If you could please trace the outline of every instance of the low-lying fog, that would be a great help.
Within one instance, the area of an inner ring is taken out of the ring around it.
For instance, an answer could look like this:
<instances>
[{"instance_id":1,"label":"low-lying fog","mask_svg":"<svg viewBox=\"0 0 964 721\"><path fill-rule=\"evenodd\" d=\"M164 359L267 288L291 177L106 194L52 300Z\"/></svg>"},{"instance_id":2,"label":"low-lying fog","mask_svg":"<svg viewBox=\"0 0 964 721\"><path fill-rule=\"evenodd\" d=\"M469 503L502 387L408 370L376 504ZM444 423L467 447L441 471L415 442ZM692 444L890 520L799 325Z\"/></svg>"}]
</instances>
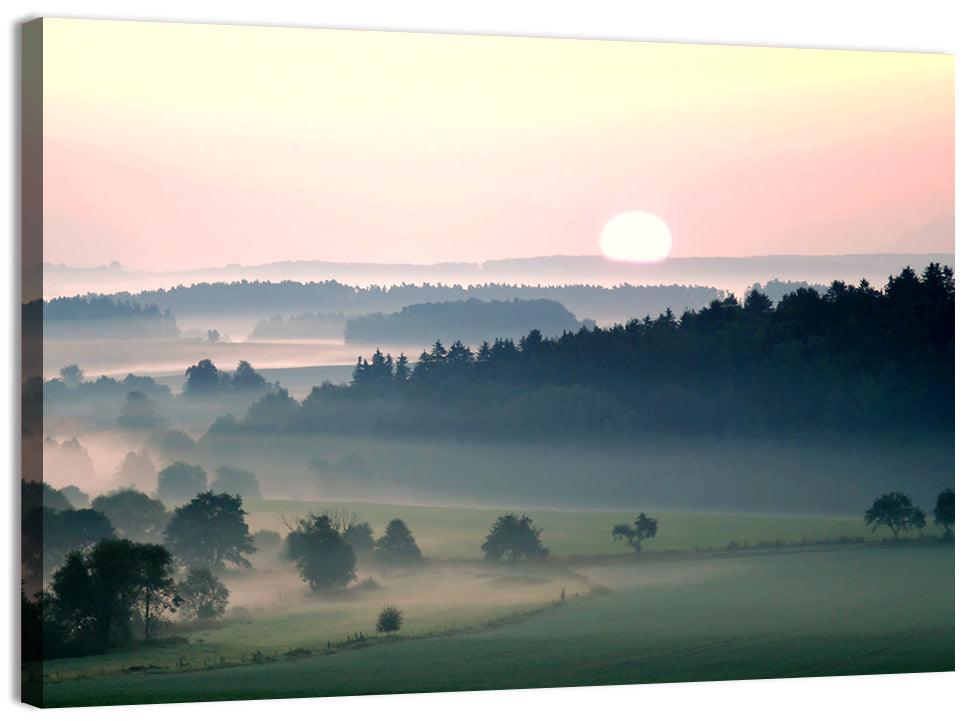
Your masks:
<instances>
[{"instance_id":1,"label":"low-lying fog","mask_svg":"<svg viewBox=\"0 0 964 721\"><path fill-rule=\"evenodd\" d=\"M263 497L327 502L352 501L438 506L613 509L642 507L658 509L841 514L861 514L875 496L898 488L928 507L942 489L953 486L953 444L943 439L922 440L912 445L860 441L779 443L767 440L648 438L630 447L378 439L307 435L245 437L219 449L202 446L165 450L155 437L129 432L101 430L87 431L74 426L62 434L47 434L62 444L75 437L91 460L89 473L74 458L48 441L45 453L45 480L56 488L74 484L92 496L132 483L149 494L156 492L156 477L150 474L131 480L118 472L128 452L145 451L156 472L176 459L203 466L210 481L221 465L255 473Z\"/></svg>"}]
</instances>

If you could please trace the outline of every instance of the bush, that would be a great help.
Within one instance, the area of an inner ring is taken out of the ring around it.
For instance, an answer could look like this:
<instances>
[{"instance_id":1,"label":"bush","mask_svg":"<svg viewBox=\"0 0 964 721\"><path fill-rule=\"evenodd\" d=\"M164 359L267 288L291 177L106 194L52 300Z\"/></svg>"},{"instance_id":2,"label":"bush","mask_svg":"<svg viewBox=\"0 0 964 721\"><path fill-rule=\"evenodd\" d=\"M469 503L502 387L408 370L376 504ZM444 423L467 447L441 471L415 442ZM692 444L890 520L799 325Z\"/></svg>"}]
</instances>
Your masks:
<instances>
[{"instance_id":1,"label":"bush","mask_svg":"<svg viewBox=\"0 0 964 721\"><path fill-rule=\"evenodd\" d=\"M376 624L376 631L380 633L389 633L398 631L401 626L403 618L403 613L397 606L391 605L387 605L381 612L378 617Z\"/></svg>"}]
</instances>

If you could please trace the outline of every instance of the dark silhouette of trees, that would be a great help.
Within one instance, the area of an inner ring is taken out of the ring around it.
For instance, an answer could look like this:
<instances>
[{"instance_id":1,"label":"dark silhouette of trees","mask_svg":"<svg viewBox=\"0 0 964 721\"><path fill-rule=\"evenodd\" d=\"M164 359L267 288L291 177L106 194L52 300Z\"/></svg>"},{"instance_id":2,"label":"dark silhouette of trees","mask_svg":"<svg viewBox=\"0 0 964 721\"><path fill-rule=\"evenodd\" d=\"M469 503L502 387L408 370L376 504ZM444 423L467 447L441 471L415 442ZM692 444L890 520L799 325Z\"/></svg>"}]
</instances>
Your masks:
<instances>
[{"instance_id":1,"label":"dark silhouette of trees","mask_svg":"<svg viewBox=\"0 0 964 721\"><path fill-rule=\"evenodd\" d=\"M158 477L158 485L157 494L166 504L181 503L206 490L207 486L207 475L201 466L191 465L182 461L176 461L159 472Z\"/></svg>"},{"instance_id":2,"label":"dark silhouette of trees","mask_svg":"<svg viewBox=\"0 0 964 721\"><path fill-rule=\"evenodd\" d=\"M309 585L312 591L320 592L333 590L344 586L356 578L355 569L356 561L353 549L342 537L326 514L313 514L298 520L294 527L290 528L286 540L287 557L294 562L301 576Z\"/></svg>"},{"instance_id":3,"label":"dark silhouette of trees","mask_svg":"<svg viewBox=\"0 0 964 721\"><path fill-rule=\"evenodd\" d=\"M354 316L347 319L344 332L346 343L430 342L434 338L467 338L473 342L496 333L522 334L534 327L544 328L547 333L558 334L565 330L574 331L580 327L579 321L561 302L544 298L524 300L520 299L483 301L472 298L465 300L411 304L394 313L374 313Z\"/></svg>"},{"instance_id":4,"label":"dark silhouette of trees","mask_svg":"<svg viewBox=\"0 0 964 721\"><path fill-rule=\"evenodd\" d=\"M374 549L375 545L372 528L368 522L355 521L349 524L342 533L343 538L353 549L356 555L370 552Z\"/></svg>"},{"instance_id":5,"label":"dark silhouette of trees","mask_svg":"<svg viewBox=\"0 0 964 721\"><path fill-rule=\"evenodd\" d=\"M612 530L613 541L616 541L622 538L632 547L635 553L640 553L642 541L654 537L657 531L657 519L647 517L645 513L640 513L632 525L628 524L619 524L614 526Z\"/></svg>"},{"instance_id":6,"label":"dark silhouette of trees","mask_svg":"<svg viewBox=\"0 0 964 721\"><path fill-rule=\"evenodd\" d=\"M542 532L527 515L517 516L511 513L500 516L494 523L481 548L487 560L499 560L507 555L513 565L519 557L538 560L548 558L549 550L543 546L540 537Z\"/></svg>"},{"instance_id":7,"label":"dark silhouette of trees","mask_svg":"<svg viewBox=\"0 0 964 721\"><path fill-rule=\"evenodd\" d=\"M252 472L226 466L220 466L216 472L215 477L211 483L211 490L220 493L236 494L246 499L261 499L261 492L256 475Z\"/></svg>"},{"instance_id":8,"label":"dark silhouette of trees","mask_svg":"<svg viewBox=\"0 0 964 721\"><path fill-rule=\"evenodd\" d=\"M713 298L702 310L664 310L659 316L638 318L605 329L584 327L552 337L535 328L517 339L496 338L473 349L457 340L447 347L440 338L420 354L410 372L377 349L371 359L359 359L350 385L321 384L300 404L289 397L264 398L231 432L262 431L306 432L333 431L387 435L437 435L461 438L616 441L649 433L742 436L786 436L824 432L852 436L903 432L948 434L954 427L954 286L952 269L931 263L920 275L908 267L890 279L883 290L836 281L824 289L798 285L776 302L755 286L740 302L734 295Z\"/></svg>"},{"instance_id":9,"label":"dark silhouette of trees","mask_svg":"<svg viewBox=\"0 0 964 721\"><path fill-rule=\"evenodd\" d=\"M389 522L382 537L377 540L374 545L375 555L382 560L394 563L412 563L424 560L421 552L411 532L402 519L396 518Z\"/></svg>"},{"instance_id":10,"label":"dark silhouette of trees","mask_svg":"<svg viewBox=\"0 0 964 721\"><path fill-rule=\"evenodd\" d=\"M67 510L55 511L47 506L40 509L35 508L28 512L27 523L29 527L35 524L37 513L42 518L43 562L45 567L52 568L60 564L66 554L74 550L83 550L89 548L103 539L115 537L115 529L105 515L93 509Z\"/></svg>"},{"instance_id":11,"label":"dark silhouette of trees","mask_svg":"<svg viewBox=\"0 0 964 721\"><path fill-rule=\"evenodd\" d=\"M92 509L105 515L121 536L133 540L144 542L160 542L163 531L170 519L170 515L163 502L133 488L127 488L96 497L91 504Z\"/></svg>"},{"instance_id":12,"label":"dark silhouette of trees","mask_svg":"<svg viewBox=\"0 0 964 721\"><path fill-rule=\"evenodd\" d=\"M865 513L865 524L873 526L872 532L882 525L887 527L893 532L895 542L900 533L908 531L912 528L922 529L926 524L926 518L924 512L918 507L914 506L910 498L902 492L891 492L877 498Z\"/></svg>"},{"instance_id":13,"label":"dark silhouette of trees","mask_svg":"<svg viewBox=\"0 0 964 721\"><path fill-rule=\"evenodd\" d=\"M402 623L404 614L396 605L386 605L379 614L376 623L376 632L381 633L391 633L400 630Z\"/></svg>"},{"instance_id":14,"label":"dark silhouette of trees","mask_svg":"<svg viewBox=\"0 0 964 721\"><path fill-rule=\"evenodd\" d=\"M181 611L190 618L198 620L210 620L218 618L223 615L227 608L229 597L229 591L208 568L190 568L188 572L186 578L177 584L176 589L181 602Z\"/></svg>"},{"instance_id":15,"label":"dark silhouette of trees","mask_svg":"<svg viewBox=\"0 0 964 721\"><path fill-rule=\"evenodd\" d=\"M218 370L210 359L202 359L195 365L190 366L185 373L187 377L183 390L186 395L197 397L211 397L221 391L227 380L225 374Z\"/></svg>"},{"instance_id":16,"label":"dark silhouette of trees","mask_svg":"<svg viewBox=\"0 0 964 721\"><path fill-rule=\"evenodd\" d=\"M945 530L945 537L949 538L951 535L950 527L955 525L955 497L954 490L950 489L944 489L938 496L934 512L935 524L944 526Z\"/></svg>"},{"instance_id":17,"label":"dark silhouette of trees","mask_svg":"<svg viewBox=\"0 0 964 721\"><path fill-rule=\"evenodd\" d=\"M70 364L60 369L59 376L60 380L68 387L75 387L81 383L84 379L84 371L76 364Z\"/></svg>"},{"instance_id":18,"label":"dark silhouette of trees","mask_svg":"<svg viewBox=\"0 0 964 721\"><path fill-rule=\"evenodd\" d=\"M266 392L271 389L279 390L277 384L272 385L245 360L240 360L234 373L219 370L210 359L204 359L188 368L185 373L187 379L183 387L184 395L189 398L212 398L225 393L258 394ZM217 331L209 331L209 340L217 340L220 338L210 336Z\"/></svg>"},{"instance_id":19,"label":"dark silhouette of trees","mask_svg":"<svg viewBox=\"0 0 964 721\"><path fill-rule=\"evenodd\" d=\"M247 393L259 393L268 389L269 385L267 381L264 377L257 373L248 361L241 360L231 378L230 383L231 388L235 391Z\"/></svg>"},{"instance_id":20,"label":"dark silhouette of trees","mask_svg":"<svg viewBox=\"0 0 964 721\"><path fill-rule=\"evenodd\" d=\"M165 542L176 558L186 567L223 568L226 563L231 563L248 569L252 564L243 556L255 553L256 548L244 517L246 513L242 507L241 496L206 491L199 494L188 503L175 509L173 515L164 532Z\"/></svg>"},{"instance_id":21,"label":"dark silhouette of trees","mask_svg":"<svg viewBox=\"0 0 964 721\"><path fill-rule=\"evenodd\" d=\"M76 508L80 508L88 506L90 502L90 498L88 494L82 491L75 485L72 484L58 489L61 494L68 500L72 507Z\"/></svg>"},{"instance_id":22,"label":"dark silhouette of trees","mask_svg":"<svg viewBox=\"0 0 964 721\"><path fill-rule=\"evenodd\" d=\"M170 554L163 547L152 544L140 544L124 539L105 539L86 552L72 551L54 575L51 585L50 602L56 626L64 646L86 653L98 652L132 639L135 611L142 621L145 638L149 637L160 615L165 611L173 610L177 605Z\"/></svg>"}]
</instances>

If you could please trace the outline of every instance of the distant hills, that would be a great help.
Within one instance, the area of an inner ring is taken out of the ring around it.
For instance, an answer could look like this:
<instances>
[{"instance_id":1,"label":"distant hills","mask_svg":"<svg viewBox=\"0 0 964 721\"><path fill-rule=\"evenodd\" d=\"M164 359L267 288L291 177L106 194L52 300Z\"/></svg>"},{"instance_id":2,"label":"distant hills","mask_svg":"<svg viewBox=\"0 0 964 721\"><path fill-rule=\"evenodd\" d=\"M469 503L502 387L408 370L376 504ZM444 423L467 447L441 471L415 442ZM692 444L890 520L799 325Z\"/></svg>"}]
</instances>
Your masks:
<instances>
[{"instance_id":1,"label":"distant hills","mask_svg":"<svg viewBox=\"0 0 964 721\"><path fill-rule=\"evenodd\" d=\"M611 261L601 256L563 256L494 260L481 263L442 263L430 265L288 261L252 266L235 265L178 271L151 271L127 269L115 263L108 266L85 268L46 264L25 271L24 288L35 286L41 274L45 298L91 293L137 292L205 282L234 282L243 280L315 282L334 279L341 283L360 286L411 283L474 284L501 283L535 285L585 284L606 286L671 284L709 286L740 295L755 283L773 279L804 280L812 284L827 284L835 279L855 284L865 277L875 288L884 285L889 277L908 265L919 272L931 262L954 267L953 253L883 254L841 255L781 255L744 257L670 258L660 263L642 264Z\"/></svg>"}]
</instances>

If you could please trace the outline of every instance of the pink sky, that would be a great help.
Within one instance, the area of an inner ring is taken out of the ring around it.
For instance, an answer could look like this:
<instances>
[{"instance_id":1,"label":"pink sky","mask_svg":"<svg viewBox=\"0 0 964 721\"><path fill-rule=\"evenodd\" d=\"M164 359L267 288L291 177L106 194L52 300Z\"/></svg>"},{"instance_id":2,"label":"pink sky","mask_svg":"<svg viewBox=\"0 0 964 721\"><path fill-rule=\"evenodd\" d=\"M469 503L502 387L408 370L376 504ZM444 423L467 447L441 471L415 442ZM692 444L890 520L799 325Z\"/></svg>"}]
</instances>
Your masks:
<instances>
[{"instance_id":1,"label":"pink sky","mask_svg":"<svg viewBox=\"0 0 964 721\"><path fill-rule=\"evenodd\" d=\"M954 57L926 54L748 48L578 40L553 40L118 22L45 20L44 69L44 260L92 266L117 261L130 268L162 270L292 260L429 263L547 255L598 255L598 234L608 218L628 210L646 210L663 217L672 231L675 257L884 252L953 252L954 178Z\"/></svg>"}]
</instances>

